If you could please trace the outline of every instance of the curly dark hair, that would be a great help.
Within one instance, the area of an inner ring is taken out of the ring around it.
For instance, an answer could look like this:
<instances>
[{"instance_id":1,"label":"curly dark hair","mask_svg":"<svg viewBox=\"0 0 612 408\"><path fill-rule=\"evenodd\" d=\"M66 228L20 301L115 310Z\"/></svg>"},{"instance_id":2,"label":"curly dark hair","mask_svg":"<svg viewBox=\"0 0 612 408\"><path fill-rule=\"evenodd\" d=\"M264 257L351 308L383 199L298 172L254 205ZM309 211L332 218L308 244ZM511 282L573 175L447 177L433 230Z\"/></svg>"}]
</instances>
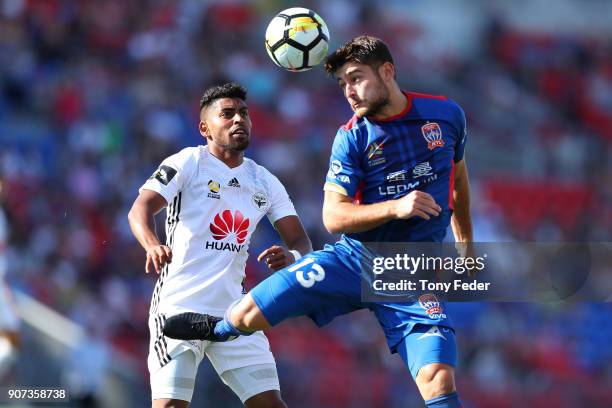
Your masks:
<instances>
[{"instance_id":1,"label":"curly dark hair","mask_svg":"<svg viewBox=\"0 0 612 408\"><path fill-rule=\"evenodd\" d=\"M340 67L349 62L355 62L368 65L376 69L385 62L389 62L393 64L393 59L388 47L380 38L364 35L352 39L336 50L326 58L324 67L327 73L332 77Z\"/></svg>"},{"instance_id":2,"label":"curly dark hair","mask_svg":"<svg viewBox=\"0 0 612 408\"><path fill-rule=\"evenodd\" d=\"M200 110L208 106L213 102L218 99L223 98L238 98L246 102L246 97L247 93L246 89L240 85L234 82L230 82L211 87L206 90L201 98L200 103Z\"/></svg>"}]
</instances>

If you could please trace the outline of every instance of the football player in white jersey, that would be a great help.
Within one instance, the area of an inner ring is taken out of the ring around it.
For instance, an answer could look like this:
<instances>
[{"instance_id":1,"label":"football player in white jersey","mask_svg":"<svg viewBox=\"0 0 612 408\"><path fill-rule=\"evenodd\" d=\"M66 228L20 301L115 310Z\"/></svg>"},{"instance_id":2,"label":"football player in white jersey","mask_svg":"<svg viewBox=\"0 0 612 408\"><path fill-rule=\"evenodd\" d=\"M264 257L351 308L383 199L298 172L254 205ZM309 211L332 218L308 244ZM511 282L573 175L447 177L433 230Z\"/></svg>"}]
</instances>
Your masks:
<instances>
[{"instance_id":1,"label":"football player in white jersey","mask_svg":"<svg viewBox=\"0 0 612 408\"><path fill-rule=\"evenodd\" d=\"M250 238L260 220L266 215L278 232L285 246L273 245L259 255L258 260L265 260L270 269L277 270L292 263L302 255L312 250L311 243L282 184L268 171L243 155L250 142L251 122L245 100L247 92L234 82L207 89L201 99L199 131L208 145L187 148L165 159L141 188L128 217L132 232L146 251L146 272L155 270L159 275L152 299L149 322L151 338L148 362L151 382L153 407L187 407L192 397L197 369L204 356L208 357L220 377L249 408L286 407L281 397L275 362L266 337L262 332L225 343L173 340L162 335L162 327L167 317L184 312L193 312L222 315L230 304L243 298L242 288ZM160 242L155 232L154 216L167 206L166 227L166 245Z\"/></svg>"},{"instance_id":2,"label":"football player in white jersey","mask_svg":"<svg viewBox=\"0 0 612 408\"><path fill-rule=\"evenodd\" d=\"M11 293L4 282L4 277L7 267L7 259L6 254L8 242L8 223L4 212L0 205L0 381L4 377L13 364L16 359L19 348L20 340L18 329L19 322L13 301ZM3 190L3 182L0 178L0 201L1 201Z\"/></svg>"}]
</instances>

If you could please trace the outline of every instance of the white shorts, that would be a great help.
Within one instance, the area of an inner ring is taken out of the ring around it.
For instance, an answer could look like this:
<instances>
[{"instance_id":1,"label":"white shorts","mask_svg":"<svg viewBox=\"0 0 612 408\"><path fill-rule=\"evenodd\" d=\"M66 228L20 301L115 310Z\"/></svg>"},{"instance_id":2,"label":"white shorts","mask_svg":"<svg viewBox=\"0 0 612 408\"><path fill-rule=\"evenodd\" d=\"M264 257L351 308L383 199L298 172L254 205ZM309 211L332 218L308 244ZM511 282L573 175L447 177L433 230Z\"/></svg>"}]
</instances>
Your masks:
<instances>
[{"instance_id":1,"label":"white shorts","mask_svg":"<svg viewBox=\"0 0 612 408\"><path fill-rule=\"evenodd\" d=\"M17 313L12 294L0 279L0 331L18 331L19 321Z\"/></svg>"},{"instance_id":2,"label":"white shorts","mask_svg":"<svg viewBox=\"0 0 612 408\"><path fill-rule=\"evenodd\" d=\"M193 340L186 341L173 339L164 336L161 332L165 319L164 315L157 314L149 316L149 326L151 337L148 360L151 383L152 399L177 399L191 402L198 366L206 355L224 383L230 387L243 403L253 396L265 391L280 390L275 361L267 339L263 332L257 332L250 336L242 336L232 341L216 343L207 341Z\"/></svg>"}]
</instances>

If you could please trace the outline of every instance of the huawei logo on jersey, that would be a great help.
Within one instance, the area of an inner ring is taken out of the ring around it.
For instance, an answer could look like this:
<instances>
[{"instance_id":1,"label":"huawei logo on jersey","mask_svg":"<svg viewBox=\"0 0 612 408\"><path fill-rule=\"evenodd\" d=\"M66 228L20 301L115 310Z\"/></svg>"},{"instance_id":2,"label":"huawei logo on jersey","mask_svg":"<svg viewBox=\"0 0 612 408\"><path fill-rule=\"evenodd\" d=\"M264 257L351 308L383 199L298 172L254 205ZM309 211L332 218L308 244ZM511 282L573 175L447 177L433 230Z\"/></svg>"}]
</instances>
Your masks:
<instances>
[{"instance_id":1,"label":"huawei logo on jersey","mask_svg":"<svg viewBox=\"0 0 612 408\"><path fill-rule=\"evenodd\" d=\"M225 210L217 215L216 214L213 221L210 225L210 230L213 234L213 238L217 241L222 240L228 237L235 238L236 244L229 242L214 242L208 241L206 244L206 249L228 250L238 252L242 249L244 243L248 235L249 219L244 217L244 216L238 209L232 214L231 210Z\"/></svg>"}]
</instances>

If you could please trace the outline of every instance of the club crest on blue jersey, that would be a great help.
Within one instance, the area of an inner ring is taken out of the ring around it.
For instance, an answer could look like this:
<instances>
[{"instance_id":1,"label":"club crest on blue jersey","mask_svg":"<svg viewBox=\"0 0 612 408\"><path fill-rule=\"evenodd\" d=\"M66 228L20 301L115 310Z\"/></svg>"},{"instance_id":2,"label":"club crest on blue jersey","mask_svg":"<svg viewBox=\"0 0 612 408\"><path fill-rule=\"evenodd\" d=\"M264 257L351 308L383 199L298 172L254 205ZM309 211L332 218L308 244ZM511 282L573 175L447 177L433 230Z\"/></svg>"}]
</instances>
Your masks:
<instances>
[{"instance_id":1,"label":"club crest on blue jersey","mask_svg":"<svg viewBox=\"0 0 612 408\"><path fill-rule=\"evenodd\" d=\"M433 293L428 293L420 296L418 300L421 307L425 310L427 314L430 318L435 319L446 318L443 308L441 304Z\"/></svg>"},{"instance_id":2,"label":"club crest on blue jersey","mask_svg":"<svg viewBox=\"0 0 612 408\"><path fill-rule=\"evenodd\" d=\"M429 150L432 150L438 147L444 147L444 141L442 137L442 131L438 123L434 122L430 122L432 123L427 123L421 127L421 129L423 136L427 142Z\"/></svg>"}]
</instances>

